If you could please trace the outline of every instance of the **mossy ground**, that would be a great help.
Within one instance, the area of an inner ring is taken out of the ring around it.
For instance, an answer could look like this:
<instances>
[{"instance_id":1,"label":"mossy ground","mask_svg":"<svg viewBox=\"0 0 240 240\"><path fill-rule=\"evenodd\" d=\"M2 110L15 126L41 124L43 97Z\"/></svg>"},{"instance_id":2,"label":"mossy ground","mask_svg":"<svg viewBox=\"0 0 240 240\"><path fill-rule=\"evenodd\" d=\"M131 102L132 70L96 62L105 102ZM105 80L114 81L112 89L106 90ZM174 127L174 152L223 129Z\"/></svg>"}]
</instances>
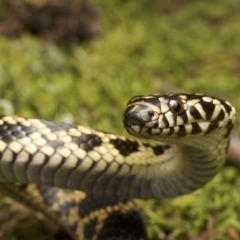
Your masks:
<instances>
[{"instance_id":1,"label":"mossy ground","mask_svg":"<svg viewBox=\"0 0 240 240\"><path fill-rule=\"evenodd\" d=\"M72 122L119 134L125 134L122 129L121 116L127 101L135 95L178 90L182 92L200 92L220 97L229 101L240 111L239 93L240 89L240 4L238 0L190 1L160 1L90 0L94 5L99 7L101 15L103 30L102 35L97 39L90 42L54 45L43 41L39 38L24 34L18 39L7 39L0 36L0 93L1 99L8 100L13 105L15 114ZM216 178L201 190L191 194L170 200L137 202L143 211L150 239L156 239L161 232L171 232L171 239L183 240L187 239L192 240L205 239L218 240L240 240L240 186L239 169L232 166L226 166ZM8 104L1 101L2 113L9 109ZM17 235L12 239L18 239Z\"/></svg>"}]
</instances>

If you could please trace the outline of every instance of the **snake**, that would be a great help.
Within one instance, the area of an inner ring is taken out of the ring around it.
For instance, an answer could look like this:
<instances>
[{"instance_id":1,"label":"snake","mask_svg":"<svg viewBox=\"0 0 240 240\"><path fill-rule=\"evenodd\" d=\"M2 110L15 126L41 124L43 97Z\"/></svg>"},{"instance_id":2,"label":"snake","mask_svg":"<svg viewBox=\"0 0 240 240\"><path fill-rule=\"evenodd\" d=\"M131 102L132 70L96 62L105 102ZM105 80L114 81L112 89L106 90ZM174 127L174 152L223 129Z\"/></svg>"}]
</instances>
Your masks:
<instances>
[{"instance_id":1,"label":"snake","mask_svg":"<svg viewBox=\"0 0 240 240\"><path fill-rule=\"evenodd\" d=\"M126 137L104 132L87 127L35 118L28 118L16 116L0 116L0 190L5 193L46 214L57 222L76 240L135 239L147 239L144 223L134 204L131 199L157 199L170 198L191 192L202 187L212 179L220 170L224 164L230 139L230 134L236 118L236 110L229 102L208 95L198 94L173 93L175 94L162 94L142 95L134 97L128 102L122 120L124 128L134 137Z\"/></svg>"}]
</instances>

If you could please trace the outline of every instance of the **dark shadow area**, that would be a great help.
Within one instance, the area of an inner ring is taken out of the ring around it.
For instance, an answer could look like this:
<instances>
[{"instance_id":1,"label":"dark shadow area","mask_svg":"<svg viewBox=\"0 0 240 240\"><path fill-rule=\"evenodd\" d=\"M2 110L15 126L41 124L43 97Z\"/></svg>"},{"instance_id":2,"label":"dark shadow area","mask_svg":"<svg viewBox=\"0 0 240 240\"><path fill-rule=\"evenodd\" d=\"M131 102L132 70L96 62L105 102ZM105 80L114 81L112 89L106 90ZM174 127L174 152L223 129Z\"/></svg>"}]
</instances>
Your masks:
<instances>
[{"instance_id":1,"label":"dark shadow area","mask_svg":"<svg viewBox=\"0 0 240 240\"><path fill-rule=\"evenodd\" d=\"M95 8L82 0L75 0L71 1L65 0L34 1L14 0L5 0L2 4L3 11L0 12L1 16L0 29L1 34L8 37L18 37L21 33L26 32L39 36L47 40L57 42L61 40L88 40L96 37L100 34L101 28L99 20L99 14Z\"/></svg>"}]
</instances>

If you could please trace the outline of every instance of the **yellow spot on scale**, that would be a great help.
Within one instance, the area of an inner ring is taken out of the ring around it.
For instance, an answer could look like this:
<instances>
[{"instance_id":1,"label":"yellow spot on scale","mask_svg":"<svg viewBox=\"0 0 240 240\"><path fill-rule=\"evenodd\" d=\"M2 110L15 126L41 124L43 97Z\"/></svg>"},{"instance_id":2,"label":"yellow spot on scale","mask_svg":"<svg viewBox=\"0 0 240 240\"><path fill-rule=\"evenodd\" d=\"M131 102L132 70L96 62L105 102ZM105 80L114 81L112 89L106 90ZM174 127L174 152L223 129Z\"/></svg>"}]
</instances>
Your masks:
<instances>
[{"instance_id":1,"label":"yellow spot on scale","mask_svg":"<svg viewBox=\"0 0 240 240\"><path fill-rule=\"evenodd\" d=\"M184 103L183 108L185 111L188 109L188 105L186 104L185 105Z\"/></svg>"},{"instance_id":2,"label":"yellow spot on scale","mask_svg":"<svg viewBox=\"0 0 240 240\"><path fill-rule=\"evenodd\" d=\"M74 143L70 142L68 142L64 144L64 148L65 147L73 151L75 151L78 147L78 145Z\"/></svg>"},{"instance_id":3,"label":"yellow spot on scale","mask_svg":"<svg viewBox=\"0 0 240 240\"><path fill-rule=\"evenodd\" d=\"M120 169L117 174L119 177L123 176L127 176L127 175L130 171L130 166L125 164L126 165L123 165Z\"/></svg>"},{"instance_id":4,"label":"yellow spot on scale","mask_svg":"<svg viewBox=\"0 0 240 240\"><path fill-rule=\"evenodd\" d=\"M1 158L2 160L0 161L5 162L9 162L13 161L13 152L10 150L8 149L4 151Z\"/></svg>"},{"instance_id":5,"label":"yellow spot on scale","mask_svg":"<svg viewBox=\"0 0 240 240\"><path fill-rule=\"evenodd\" d=\"M46 125L40 122L36 123L31 124L38 129L46 128Z\"/></svg>"},{"instance_id":6,"label":"yellow spot on scale","mask_svg":"<svg viewBox=\"0 0 240 240\"><path fill-rule=\"evenodd\" d=\"M8 145L9 149L11 149L13 152L18 153L20 150L21 152L22 146L22 145L17 142L12 142Z\"/></svg>"},{"instance_id":7,"label":"yellow spot on scale","mask_svg":"<svg viewBox=\"0 0 240 240\"><path fill-rule=\"evenodd\" d=\"M162 102L166 99L163 97L159 97L159 101Z\"/></svg>"},{"instance_id":8,"label":"yellow spot on scale","mask_svg":"<svg viewBox=\"0 0 240 240\"><path fill-rule=\"evenodd\" d=\"M66 159L63 165L64 168L71 169L77 166L78 162L78 158L74 155L72 155Z\"/></svg>"},{"instance_id":9,"label":"yellow spot on scale","mask_svg":"<svg viewBox=\"0 0 240 240\"><path fill-rule=\"evenodd\" d=\"M192 131L192 124L187 124L183 127L185 127L187 133L191 133Z\"/></svg>"},{"instance_id":10,"label":"yellow spot on scale","mask_svg":"<svg viewBox=\"0 0 240 240\"><path fill-rule=\"evenodd\" d=\"M12 121L13 120L12 116L5 116L1 118L3 119L2 120L6 122Z\"/></svg>"},{"instance_id":11,"label":"yellow spot on scale","mask_svg":"<svg viewBox=\"0 0 240 240\"><path fill-rule=\"evenodd\" d=\"M6 147L6 143L1 140L0 141L0 152L3 152L4 151Z\"/></svg>"},{"instance_id":12,"label":"yellow spot on scale","mask_svg":"<svg viewBox=\"0 0 240 240\"><path fill-rule=\"evenodd\" d=\"M180 95L179 97L185 100L187 99L187 96L185 95Z\"/></svg>"},{"instance_id":13,"label":"yellow spot on scale","mask_svg":"<svg viewBox=\"0 0 240 240\"><path fill-rule=\"evenodd\" d=\"M27 144L24 146L24 148L27 152L31 154L35 154L38 149L37 146L31 143Z\"/></svg>"},{"instance_id":14,"label":"yellow spot on scale","mask_svg":"<svg viewBox=\"0 0 240 240\"><path fill-rule=\"evenodd\" d=\"M90 134L93 132L89 129L84 127L78 126L79 131L84 134Z\"/></svg>"},{"instance_id":15,"label":"yellow spot on scale","mask_svg":"<svg viewBox=\"0 0 240 240\"><path fill-rule=\"evenodd\" d=\"M22 122L25 121L25 118L14 115L13 118L15 120L18 122Z\"/></svg>"},{"instance_id":16,"label":"yellow spot on scale","mask_svg":"<svg viewBox=\"0 0 240 240\"><path fill-rule=\"evenodd\" d=\"M198 124L202 131L202 132L206 132L209 126L209 123L205 122L199 122Z\"/></svg>"},{"instance_id":17,"label":"yellow spot on scale","mask_svg":"<svg viewBox=\"0 0 240 240\"><path fill-rule=\"evenodd\" d=\"M161 107L161 112L163 113L167 113L165 112L169 111L169 105L167 104L163 104L162 102Z\"/></svg>"},{"instance_id":18,"label":"yellow spot on scale","mask_svg":"<svg viewBox=\"0 0 240 240\"><path fill-rule=\"evenodd\" d=\"M38 129L38 132L43 135L45 135L51 133L51 130L48 128L42 128Z\"/></svg>"},{"instance_id":19,"label":"yellow spot on scale","mask_svg":"<svg viewBox=\"0 0 240 240\"><path fill-rule=\"evenodd\" d=\"M91 159L95 161L99 161L101 157L101 156L98 152L94 151L90 151L89 153L88 151L88 155Z\"/></svg>"},{"instance_id":20,"label":"yellow spot on scale","mask_svg":"<svg viewBox=\"0 0 240 240\"><path fill-rule=\"evenodd\" d=\"M106 135L102 132L97 131L93 133L97 134L96 135L100 137L100 138L105 136Z\"/></svg>"},{"instance_id":21,"label":"yellow spot on scale","mask_svg":"<svg viewBox=\"0 0 240 240\"><path fill-rule=\"evenodd\" d=\"M71 153L71 152L68 148L64 147L60 148L57 149L59 150L57 150L59 154L65 158L69 157Z\"/></svg>"},{"instance_id":22,"label":"yellow spot on scale","mask_svg":"<svg viewBox=\"0 0 240 240\"><path fill-rule=\"evenodd\" d=\"M60 154L56 153L55 154L51 156L49 160L45 166L47 166L51 167L58 166L62 161L62 156Z\"/></svg>"},{"instance_id":23,"label":"yellow spot on scale","mask_svg":"<svg viewBox=\"0 0 240 240\"><path fill-rule=\"evenodd\" d=\"M52 147L48 146L44 146L41 148L41 152L48 156L49 156L53 155L55 151Z\"/></svg>"},{"instance_id":24,"label":"yellow spot on scale","mask_svg":"<svg viewBox=\"0 0 240 240\"><path fill-rule=\"evenodd\" d=\"M29 153L23 150L24 151L22 151L18 154L16 159L15 164L22 165L23 165L27 162L29 157Z\"/></svg>"},{"instance_id":25,"label":"yellow spot on scale","mask_svg":"<svg viewBox=\"0 0 240 240\"><path fill-rule=\"evenodd\" d=\"M27 120L29 121L29 122L33 124L39 123L42 122L38 119L34 119L32 118Z\"/></svg>"},{"instance_id":26,"label":"yellow spot on scale","mask_svg":"<svg viewBox=\"0 0 240 240\"><path fill-rule=\"evenodd\" d=\"M18 139L17 142L23 145L25 145L31 142L30 138L26 137L25 137Z\"/></svg>"},{"instance_id":27,"label":"yellow spot on scale","mask_svg":"<svg viewBox=\"0 0 240 240\"><path fill-rule=\"evenodd\" d=\"M57 137L54 133L50 133L45 136L49 141L53 141L57 139Z\"/></svg>"},{"instance_id":28,"label":"yellow spot on scale","mask_svg":"<svg viewBox=\"0 0 240 240\"><path fill-rule=\"evenodd\" d=\"M119 154L120 155L115 156L115 160L120 164L123 164L125 160L123 156Z\"/></svg>"},{"instance_id":29,"label":"yellow spot on scale","mask_svg":"<svg viewBox=\"0 0 240 240\"><path fill-rule=\"evenodd\" d=\"M119 151L117 149L113 148L112 148L110 152L113 156L115 156L119 155Z\"/></svg>"},{"instance_id":30,"label":"yellow spot on scale","mask_svg":"<svg viewBox=\"0 0 240 240\"><path fill-rule=\"evenodd\" d=\"M84 172L88 170L92 165L93 161L88 157L86 158L82 161L82 162L79 167L81 172Z\"/></svg>"},{"instance_id":31,"label":"yellow spot on scale","mask_svg":"<svg viewBox=\"0 0 240 240\"><path fill-rule=\"evenodd\" d=\"M101 140L103 143L109 143L110 139L107 137L102 137Z\"/></svg>"},{"instance_id":32,"label":"yellow spot on scale","mask_svg":"<svg viewBox=\"0 0 240 240\"><path fill-rule=\"evenodd\" d=\"M68 131L68 133L70 136L79 137L81 136L81 134L78 130L74 128L70 128Z\"/></svg>"},{"instance_id":33,"label":"yellow spot on scale","mask_svg":"<svg viewBox=\"0 0 240 240\"><path fill-rule=\"evenodd\" d=\"M165 116L166 117L170 127L173 127L175 125L173 113L169 111L169 112L166 113Z\"/></svg>"},{"instance_id":34,"label":"yellow spot on scale","mask_svg":"<svg viewBox=\"0 0 240 240\"><path fill-rule=\"evenodd\" d=\"M215 119L215 117L216 119L219 114L222 108L220 107L222 106L216 105L215 106L213 113L211 117L211 120Z\"/></svg>"},{"instance_id":35,"label":"yellow spot on scale","mask_svg":"<svg viewBox=\"0 0 240 240\"><path fill-rule=\"evenodd\" d=\"M32 166L40 166L44 163L45 159L45 155L43 153L39 152L38 152L35 154L34 155L31 162L30 161L29 167Z\"/></svg>"},{"instance_id":36,"label":"yellow spot on scale","mask_svg":"<svg viewBox=\"0 0 240 240\"><path fill-rule=\"evenodd\" d=\"M41 137L41 134L37 132L34 132L28 135L30 139L31 138L33 140Z\"/></svg>"},{"instance_id":37,"label":"yellow spot on scale","mask_svg":"<svg viewBox=\"0 0 240 240\"><path fill-rule=\"evenodd\" d=\"M13 119L6 122L9 124L14 125L17 123L14 119Z\"/></svg>"},{"instance_id":38,"label":"yellow spot on scale","mask_svg":"<svg viewBox=\"0 0 240 240\"><path fill-rule=\"evenodd\" d=\"M21 122L21 125L26 126L31 126L31 123L29 121L25 120Z\"/></svg>"},{"instance_id":39,"label":"yellow spot on scale","mask_svg":"<svg viewBox=\"0 0 240 240\"><path fill-rule=\"evenodd\" d=\"M198 102L195 106L196 110L197 109L203 120L206 119L206 113L201 104L199 103Z\"/></svg>"},{"instance_id":40,"label":"yellow spot on scale","mask_svg":"<svg viewBox=\"0 0 240 240\"><path fill-rule=\"evenodd\" d=\"M159 118L158 122L159 120L159 128L165 128L166 126L165 122L163 120L163 115L160 115Z\"/></svg>"},{"instance_id":41,"label":"yellow spot on scale","mask_svg":"<svg viewBox=\"0 0 240 240\"><path fill-rule=\"evenodd\" d=\"M82 149L79 148L77 149L73 152L76 157L78 157L78 158L83 160L86 156L87 155L86 151L85 151Z\"/></svg>"},{"instance_id":42,"label":"yellow spot on scale","mask_svg":"<svg viewBox=\"0 0 240 240\"><path fill-rule=\"evenodd\" d=\"M107 163L104 161L98 161L97 164L94 169L95 169L100 172L104 170L107 166Z\"/></svg>"},{"instance_id":43,"label":"yellow spot on scale","mask_svg":"<svg viewBox=\"0 0 240 240\"><path fill-rule=\"evenodd\" d=\"M118 136L111 134L107 134L109 135L104 135L110 139L116 139L117 137Z\"/></svg>"},{"instance_id":44,"label":"yellow spot on scale","mask_svg":"<svg viewBox=\"0 0 240 240\"><path fill-rule=\"evenodd\" d=\"M203 101L208 102L212 102L214 100L210 97L206 97L206 96L202 98Z\"/></svg>"},{"instance_id":45,"label":"yellow spot on scale","mask_svg":"<svg viewBox=\"0 0 240 240\"><path fill-rule=\"evenodd\" d=\"M187 103L188 106L193 106L200 102L200 99L192 99L194 100L189 100Z\"/></svg>"},{"instance_id":46,"label":"yellow spot on scale","mask_svg":"<svg viewBox=\"0 0 240 240\"><path fill-rule=\"evenodd\" d=\"M65 135L67 136L59 136L59 138L58 139L63 142L67 143L72 141L72 137Z\"/></svg>"},{"instance_id":47,"label":"yellow spot on scale","mask_svg":"<svg viewBox=\"0 0 240 240\"><path fill-rule=\"evenodd\" d=\"M213 99L213 103L217 105L221 105L220 101L217 99Z\"/></svg>"},{"instance_id":48,"label":"yellow spot on scale","mask_svg":"<svg viewBox=\"0 0 240 240\"><path fill-rule=\"evenodd\" d=\"M94 150L101 154L104 154L108 151L105 147L99 146L95 147L94 146Z\"/></svg>"},{"instance_id":49,"label":"yellow spot on scale","mask_svg":"<svg viewBox=\"0 0 240 240\"><path fill-rule=\"evenodd\" d=\"M111 151L114 147L112 144L108 143L104 143L103 146L107 149L108 149L109 152L111 152Z\"/></svg>"},{"instance_id":50,"label":"yellow spot on scale","mask_svg":"<svg viewBox=\"0 0 240 240\"><path fill-rule=\"evenodd\" d=\"M62 156L60 154L56 153L55 153L50 157L49 161L54 162L58 163L57 164L61 163L62 159Z\"/></svg>"},{"instance_id":51,"label":"yellow spot on scale","mask_svg":"<svg viewBox=\"0 0 240 240\"><path fill-rule=\"evenodd\" d=\"M105 173L107 175L105 176L110 175L111 175L115 174L118 170L119 166L119 164L115 162L112 162L109 166Z\"/></svg>"},{"instance_id":52,"label":"yellow spot on scale","mask_svg":"<svg viewBox=\"0 0 240 240\"><path fill-rule=\"evenodd\" d=\"M102 158L107 162L112 162L114 159L112 155L108 152L104 154L103 153Z\"/></svg>"},{"instance_id":53,"label":"yellow spot on scale","mask_svg":"<svg viewBox=\"0 0 240 240\"><path fill-rule=\"evenodd\" d=\"M177 124L175 125L184 125L184 122L181 116L177 116L176 121Z\"/></svg>"},{"instance_id":54,"label":"yellow spot on scale","mask_svg":"<svg viewBox=\"0 0 240 240\"><path fill-rule=\"evenodd\" d=\"M67 132L65 131L58 131L54 132L55 135L60 136L66 136L67 134Z\"/></svg>"},{"instance_id":55,"label":"yellow spot on scale","mask_svg":"<svg viewBox=\"0 0 240 240\"><path fill-rule=\"evenodd\" d=\"M43 146L48 142L43 138L38 138L36 139L35 139L31 142L34 142L32 143L38 146Z\"/></svg>"}]
</instances>

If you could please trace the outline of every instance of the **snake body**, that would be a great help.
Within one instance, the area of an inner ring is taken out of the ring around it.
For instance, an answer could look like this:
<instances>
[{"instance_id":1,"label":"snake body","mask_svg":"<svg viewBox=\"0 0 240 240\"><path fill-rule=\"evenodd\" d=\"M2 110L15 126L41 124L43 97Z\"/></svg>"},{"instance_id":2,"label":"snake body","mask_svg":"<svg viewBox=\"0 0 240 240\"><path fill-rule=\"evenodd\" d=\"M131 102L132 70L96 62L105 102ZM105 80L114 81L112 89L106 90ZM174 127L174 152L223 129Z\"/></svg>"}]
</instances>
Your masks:
<instances>
[{"instance_id":1,"label":"snake body","mask_svg":"<svg viewBox=\"0 0 240 240\"><path fill-rule=\"evenodd\" d=\"M25 198L18 191L13 183L20 183L20 187L29 193L34 192L38 199L35 205L39 205L45 212L53 217L57 215L64 216L60 220L76 239L107 239L106 235L91 235L91 232L104 229L104 222L109 221L108 216L117 212L131 215L123 220L125 223L132 218L132 203L127 199L138 198L165 198L172 197L187 193L199 188L208 182L217 174L224 163L229 142L230 134L234 124L236 116L235 108L228 102L220 99L200 94L168 94L162 95L136 96L129 101L123 116L123 125L129 133L140 138L148 138L166 142L166 145L157 145L99 131L86 127L38 119L26 118L15 116L2 116L0 120L0 177L2 191L7 188L21 199ZM65 195L72 195L67 201L72 202L64 214L60 214L60 203L54 201ZM89 202L98 202L99 206L87 211L84 219L79 212L91 203ZM84 193L77 191L63 190L47 188L44 186L49 186L83 191ZM94 218L94 211L98 213L109 213L100 219ZM94 227L84 231L84 227L94 219ZM140 218L136 217L133 225L142 224ZM144 230L140 233L135 239L145 238ZM78 211L78 214L74 213L74 209ZM120 239L134 239L126 237ZM83 221L79 223L80 216ZM81 204L85 200L86 205ZM27 185L31 183L38 185Z\"/></svg>"}]
</instances>

